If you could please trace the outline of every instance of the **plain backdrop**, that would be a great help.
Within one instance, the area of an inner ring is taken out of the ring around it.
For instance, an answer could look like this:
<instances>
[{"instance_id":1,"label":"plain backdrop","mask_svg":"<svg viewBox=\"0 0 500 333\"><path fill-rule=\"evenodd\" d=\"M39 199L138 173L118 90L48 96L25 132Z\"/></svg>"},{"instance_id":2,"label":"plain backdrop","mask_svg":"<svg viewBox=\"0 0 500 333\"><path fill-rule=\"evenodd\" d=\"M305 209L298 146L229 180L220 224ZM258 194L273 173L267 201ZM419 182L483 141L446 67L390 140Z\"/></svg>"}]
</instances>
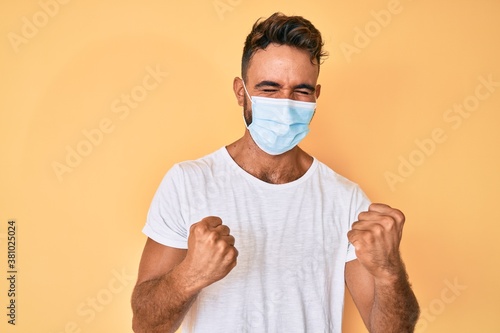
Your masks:
<instances>
[{"instance_id":1,"label":"plain backdrop","mask_svg":"<svg viewBox=\"0 0 500 333\"><path fill-rule=\"evenodd\" d=\"M499 246L500 130L500 43L500 2L492 0L464 1L247 1L241 0L163 1L32 0L0 3L1 68L0 103L0 275L7 276L7 222L13 218L17 225L16 326L7 324L8 280L0 279L1 309L1 332L131 332L130 298L145 237L141 232L153 194L167 170L178 161L199 158L239 138L244 132L241 110L232 94L232 79L240 74L240 58L245 38L255 20L277 11L309 18L323 34L329 57L322 66L319 81L323 86L310 133L300 146L341 174L360 184L373 201L387 203L402 210L407 218L402 245L404 259L423 312L417 332L499 332ZM345 332L366 332L354 306L347 296L344 323Z\"/></svg>"}]
</instances>

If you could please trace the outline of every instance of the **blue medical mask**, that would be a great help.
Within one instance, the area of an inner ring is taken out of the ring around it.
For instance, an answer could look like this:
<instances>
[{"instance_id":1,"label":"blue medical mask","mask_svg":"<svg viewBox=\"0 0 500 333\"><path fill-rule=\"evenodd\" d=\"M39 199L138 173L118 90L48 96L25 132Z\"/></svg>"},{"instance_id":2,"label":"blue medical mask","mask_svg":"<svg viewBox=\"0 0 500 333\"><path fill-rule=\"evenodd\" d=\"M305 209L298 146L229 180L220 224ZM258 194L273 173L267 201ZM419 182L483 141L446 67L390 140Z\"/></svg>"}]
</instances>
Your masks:
<instances>
[{"instance_id":1,"label":"blue medical mask","mask_svg":"<svg viewBox=\"0 0 500 333\"><path fill-rule=\"evenodd\" d=\"M252 122L247 127L254 141L260 149L271 155L280 155L294 148L309 132L309 124L314 114L316 106L316 102L307 102L288 99L260 97L256 96L250 96L243 81L244 90L252 102Z\"/></svg>"}]
</instances>

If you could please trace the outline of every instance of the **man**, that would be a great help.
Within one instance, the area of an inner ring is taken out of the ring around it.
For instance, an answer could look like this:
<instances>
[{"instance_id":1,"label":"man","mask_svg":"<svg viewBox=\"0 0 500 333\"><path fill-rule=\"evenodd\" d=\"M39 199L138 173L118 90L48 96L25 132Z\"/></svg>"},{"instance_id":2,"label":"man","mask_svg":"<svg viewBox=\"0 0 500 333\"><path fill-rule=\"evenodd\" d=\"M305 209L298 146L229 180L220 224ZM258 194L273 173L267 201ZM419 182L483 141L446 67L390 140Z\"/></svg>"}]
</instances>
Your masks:
<instances>
[{"instance_id":1,"label":"man","mask_svg":"<svg viewBox=\"0 0 500 333\"><path fill-rule=\"evenodd\" d=\"M234 78L233 88L247 127L242 138L201 159L177 164L167 173L152 202L144 232L148 237L140 264L138 280L132 298L134 332L174 332L183 323L182 332L341 332L344 286L348 287L363 320L370 332L412 332L418 316L419 309L399 253L404 217L400 211L383 204L371 204L357 185L342 177L303 151L297 144L307 133L321 88L317 81L321 60L323 56L321 35L307 19L277 13L265 20L256 22L245 42L242 63L242 78Z\"/></svg>"}]
</instances>

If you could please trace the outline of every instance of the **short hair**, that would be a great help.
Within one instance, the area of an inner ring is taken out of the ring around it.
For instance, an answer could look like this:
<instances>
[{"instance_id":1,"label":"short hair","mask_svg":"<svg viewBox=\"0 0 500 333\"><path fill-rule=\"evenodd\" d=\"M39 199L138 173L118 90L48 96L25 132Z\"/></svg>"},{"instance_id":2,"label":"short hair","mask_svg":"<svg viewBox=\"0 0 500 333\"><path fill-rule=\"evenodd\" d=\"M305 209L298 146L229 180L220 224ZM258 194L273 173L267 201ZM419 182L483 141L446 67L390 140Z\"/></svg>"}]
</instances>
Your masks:
<instances>
[{"instance_id":1,"label":"short hair","mask_svg":"<svg viewBox=\"0 0 500 333\"><path fill-rule=\"evenodd\" d=\"M324 44L320 33L310 21L300 16L286 16L278 11L265 20L260 19L255 22L250 33L247 37L244 45L241 68L242 79L246 80L247 70L252 56L260 49L264 49L270 44L285 45L294 47L309 52L311 63L315 63L319 66L322 62L323 58L327 56L327 52L322 49Z\"/></svg>"}]
</instances>

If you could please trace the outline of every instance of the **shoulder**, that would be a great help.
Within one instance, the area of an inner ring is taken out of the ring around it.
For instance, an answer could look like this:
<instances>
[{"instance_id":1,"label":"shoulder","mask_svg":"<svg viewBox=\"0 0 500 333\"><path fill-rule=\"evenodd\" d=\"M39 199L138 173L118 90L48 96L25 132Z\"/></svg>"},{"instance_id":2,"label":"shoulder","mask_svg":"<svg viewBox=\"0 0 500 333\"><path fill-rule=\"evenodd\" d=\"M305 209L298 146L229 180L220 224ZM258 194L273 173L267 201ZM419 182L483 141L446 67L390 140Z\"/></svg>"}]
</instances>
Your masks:
<instances>
[{"instance_id":1,"label":"shoulder","mask_svg":"<svg viewBox=\"0 0 500 333\"><path fill-rule=\"evenodd\" d=\"M326 193L345 205L356 207L363 210L363 209L367 208L371 201L364 191L362 189L359 184L341 175L325 164L318 161L317 171L318 177L318 185L322 188L322 192Z\"/></svg>"},{"instance_id":2,"label":"shoulder","mask_svg":"<svg viewBox=\"0 0 500 333\"><path fill-rule=\"evenodd\" d=\"M206 183L222 174L226 174L229 163L227 162L228 154L224 147L195 160L188 160L177 163L172 167L172 171L176 177L182 179L184 183L195 184L201 184Z\"/></svg>"},{"instance_id":3,"label":"shoulder","mask_svg":"<svg viewBox=\"0 0 500 333\"><path fill-rule=\"evenodd\" d=\"M334 187L339 190L353 191L354 190L360 190L359 185L355 182L338 173L328 166L322 162L316 159L317 163L317 171L318 177L320 177L322 182Z\"/></svg>"},{"instance_id":4,"label":"shoulder","mask_svg":"<svg viewBox=\"0 0 500 333\"><path fill-rule=\"evenodd\" d=\"M226 152L224 147L223 147L211 153L197 159L191 160L186 160L175 164L171 169L176 169L184 172L201 171L214 168L219 164L224 163L225 157Z\"/></svg>"},{"instance_id":5,"label":"shoulder","mask_svg":"<svg viewBox=\"0 0 500 333\"><path fill-rule=\"evenodd\" d=\"M205 182L216 174L224 171L225 167L227 164L227 152L224 147L209 154L197 159L191 160L187 160L176 163L168 170L162 182L166 185L170 185L172 183L201 183Z\"/></svg>"}]
</instances>

